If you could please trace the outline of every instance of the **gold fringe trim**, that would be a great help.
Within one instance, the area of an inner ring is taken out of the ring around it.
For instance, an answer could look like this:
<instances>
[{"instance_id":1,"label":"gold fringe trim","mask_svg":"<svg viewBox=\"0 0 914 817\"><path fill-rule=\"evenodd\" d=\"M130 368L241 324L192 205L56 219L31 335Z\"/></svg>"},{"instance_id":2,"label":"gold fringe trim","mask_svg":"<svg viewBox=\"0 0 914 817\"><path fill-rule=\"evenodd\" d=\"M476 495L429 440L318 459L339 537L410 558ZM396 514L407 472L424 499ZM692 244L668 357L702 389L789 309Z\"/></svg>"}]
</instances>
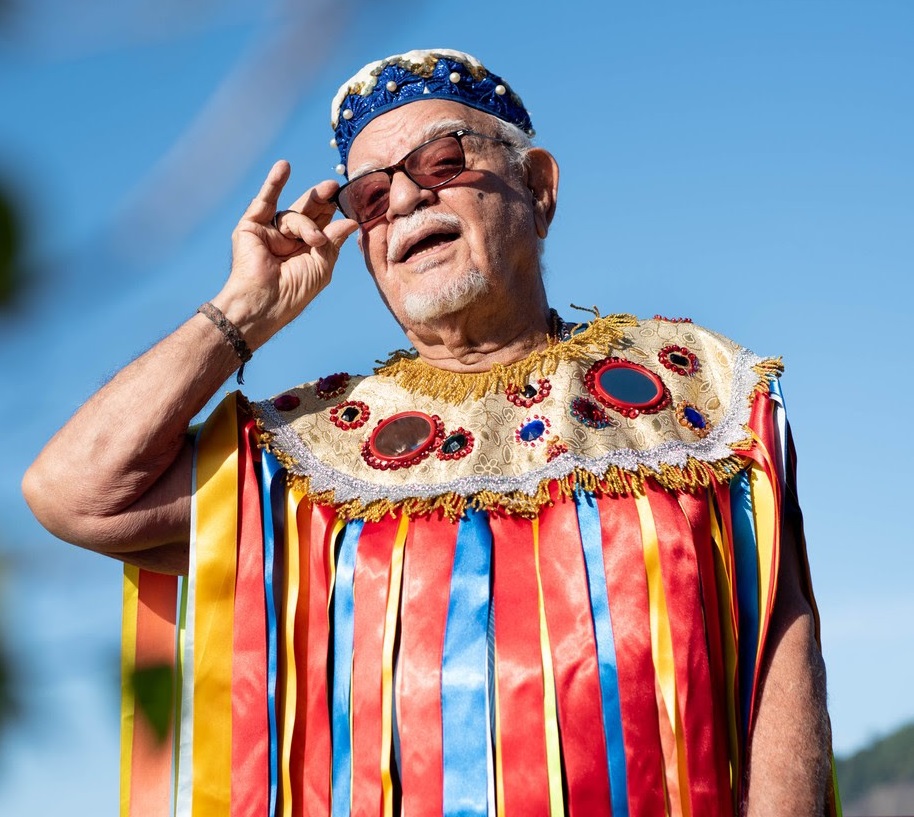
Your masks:
<instances>
[{"instance_id":1,"label":"gold fringe trim","mask_svg":"<svg viewBox=\"0 0 914 817\"><path fill-rule=\"evenodd\" d=\"M770 387L770 383L781 376L784 371L783 359L780 357L776 358L767 358L762 360L753 366L752 370L760 377L754 389L754 393L767 393ZM750 394L750 403L754 397L754 394Z\"/></svg>"},{"instance_id":2,"label":"gold fringe trim","mask_svg":"<svg viewBox=\"0 0 914 817\"><path fill-rule=\"evenodd\" d=\"M637 325L637 319L633 315L621 314L602 317L598 315L590 325L563 341L551 341L546 349L532 353L524 359L508 365L495 364L489 371L477 373L454 373L432 366L408 352L399 349L375 371L376 375L393 378L405 390L457 405L469 398L476 399L505 388L510 383L525 383L532 375L547 376L554 373L561 362L587 360L596 350L604 354L624 336L623 328Z\"/></svg>"},{"instance_id":3,"label":"gold fringe trim","mask_svg":"<svg viewBox=\"0 0 914 817\"><path fill-rule=\"evenodd\" d=\"M451 492L428 498L411 498L397 501L385 499L363 502L358 499L336 502L334 491L312 491L310 478L290 471L286 476L288 486L300 491L314 503L332 507L342 520L361 519L373 522L400 513L410 517L423 517L438 514L452 522L458 520L468 509L479 510L527 518L535 518L544 507L554 504L556 496L569 499L577 488L600 495L615 496L632 496L644 494L647 483L652 482L669 491L695 493L714 483L726 483L746 467L747 460L744 456L734 455L714 463L706 463L690 458L685 467L663 466L658 472L641 465L635 472L613 466L601 478L584 469L576 469L568 475L557 480L547 479L540 482L535 493L482 491L467 497Z\"/></svg>"}]
</instances>

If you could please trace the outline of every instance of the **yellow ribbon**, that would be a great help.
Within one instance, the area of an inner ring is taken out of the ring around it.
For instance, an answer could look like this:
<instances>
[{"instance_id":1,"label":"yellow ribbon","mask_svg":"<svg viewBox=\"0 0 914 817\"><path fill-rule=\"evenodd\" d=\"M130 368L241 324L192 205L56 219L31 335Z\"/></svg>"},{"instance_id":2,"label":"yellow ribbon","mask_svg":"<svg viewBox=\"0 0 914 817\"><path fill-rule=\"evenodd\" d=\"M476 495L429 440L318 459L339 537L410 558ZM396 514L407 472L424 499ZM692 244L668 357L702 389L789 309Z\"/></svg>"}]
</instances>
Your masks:
<instances>
[{"instance_id":1,"label":"yellow ribbon","mask_svg":"<svg viewBox=\"0 0 914 817\"><path fill-rule=\"evenodd\" d=\"M400 597L405 543L409 527L409 518L402 514L392 550L388 598L387 602L382 649L382 714L381 774L383 797L383 817L393 817L393 788L390 764L392 739L393 697L393 657L400 603Z\"/></svg>"},{"instance_id":2,"label":"yellow ribbon","mask_svg":"<svg viewBox=\"0 0 914 817\"><path fill-rule=\"evenodd\" d=\"M764 645L763 634L773 606L772 587L778 567L779 516L774 489L766 472L760 465L753 463L749 471L753 518L756 532L759 576L759 617L760 627L757 657L757 667L761 666L762 653Z\"/></svg>"},{"instance_id":3,"label":"yellow ribbon","mask_svg":"<svg viewBox=\"0 0 914 817\"><path fill-rule=\"evenodd\" d=\"M658 536L648 497L639 491L634 497L641 527L642 543L648 587L650 625L653 660L668 720L674 736L677 761L679 800L683 817L690 817L689 785L682 726L677 699L676 681L671 629L662 577Z\"/></svg>"},{"instance_id":4,"label":"yellow ribbon","mask_svg":"<svg viewBox=\"0 0 914 817\"><path fill-rule=\"evenodd\" d=\"M554 817L564 814L564 803L561 774L561 759L554 672L546 618L544 596L541 577L539 553L539 519L533 519L532 527L537 584L541 652L542 658L544 689L545 737L550 806L550 814Z\"/></svg>"},{"instance_id":5,"label":"yellow ribbon","mask_svg":"<svg viewBox=\"0 0 914 817\"><path fill-rule=\"evenodd\" d=\"M194 626L193 777L192 813L197 817L228 817L231 808L232 706L231 699L234 591L236 568L238 483L238 436L236 400L232 395L219 405L199 436L196 470L196 601Z\"/></svg>"},{"instance_id":6,"label":"yellow ribbon","mask_svg":"<svg viewBox=\"0 0 914 817\"><path fill-rule=\"evenodd\" d=\"M713 500L713 491L709 490L711 536L714 549L715 577L719 596L718 600L719 616L723 646L724 672L724 684L727 703L726 709L728 725L731 790L735 790L735 776L739 763L739 728L736 712L736 680L737 650L732 609L733 602L730 552L732 547L726 539L725 529L719 526L716 506Z\"/></svg>"},{"instance_id":7,"label":"yellow ribbon","mask_svg":"<svg viewBox=\"0 0 914 817\"><path fill-rule=\"evenodd\" d=\"M128 564L124 568L122 623L121 680L121 734L120 757L120 817L129 817L130 812L133 744L135 715L135 694L131 680L135 671L139 580L139 568Z\"/></svg>"},{"instance_id":8,"label":"yellow ribbon","mask_svg":"<svg viewBox=\"0 0 914 817\"><path fill-rule=\"evenodd\" d=\"M297 697L297 671L295 651L295 627L300 591L300 534L297 516L303 492L291 489L286 494L283 607L283 647L285 658L285 672L282 681L282 731L281 736L282 814L286 817L291 817L293 810L293 795L291 773L291 750L296 721Z\"/></svg>"}]
</instances>

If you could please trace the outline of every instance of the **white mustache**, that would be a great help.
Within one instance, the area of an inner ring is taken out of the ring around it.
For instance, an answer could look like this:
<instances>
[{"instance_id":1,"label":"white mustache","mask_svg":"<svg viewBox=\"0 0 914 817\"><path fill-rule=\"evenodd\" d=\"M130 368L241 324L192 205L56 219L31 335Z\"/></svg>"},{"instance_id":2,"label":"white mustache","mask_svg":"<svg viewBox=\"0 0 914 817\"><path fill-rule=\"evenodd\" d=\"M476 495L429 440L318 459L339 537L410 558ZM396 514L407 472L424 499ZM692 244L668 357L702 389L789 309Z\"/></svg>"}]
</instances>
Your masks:
<instances>
[{"instance_id":1,"label":"white mustache","mask_svg":"<svg viewBox=\"0 0 914 817\"><path fill-rule=\"evenodd\" d=\"M388 262L394 262L399 259L403 251L417 233L428 231L430 227L439 227L448 232L458 232L460 227L460 220L456 215L420 209L413 212L394 222L389 238L387 258Z\"/></svg>"}]
</instances>

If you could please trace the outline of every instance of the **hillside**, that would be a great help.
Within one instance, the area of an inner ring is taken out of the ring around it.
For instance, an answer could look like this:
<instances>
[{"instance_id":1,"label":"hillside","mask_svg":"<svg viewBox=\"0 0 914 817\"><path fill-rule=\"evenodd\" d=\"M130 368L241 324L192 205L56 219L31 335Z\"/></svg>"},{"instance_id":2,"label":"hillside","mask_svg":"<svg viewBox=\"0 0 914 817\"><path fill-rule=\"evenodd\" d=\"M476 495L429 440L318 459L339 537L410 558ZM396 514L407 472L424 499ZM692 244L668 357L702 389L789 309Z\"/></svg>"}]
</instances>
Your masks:
<instances>
[{"instance_id":1,"label":"hillside","mask_svg":"<svg viewBox=\"0 0 914 817\"><path fill-rule=\"evenodd\" d=\"M900 817L904 815L914 815L914 723L910 723L850 756L837 759L837 773L845 817Z\"/></svg>"}]
</instances>

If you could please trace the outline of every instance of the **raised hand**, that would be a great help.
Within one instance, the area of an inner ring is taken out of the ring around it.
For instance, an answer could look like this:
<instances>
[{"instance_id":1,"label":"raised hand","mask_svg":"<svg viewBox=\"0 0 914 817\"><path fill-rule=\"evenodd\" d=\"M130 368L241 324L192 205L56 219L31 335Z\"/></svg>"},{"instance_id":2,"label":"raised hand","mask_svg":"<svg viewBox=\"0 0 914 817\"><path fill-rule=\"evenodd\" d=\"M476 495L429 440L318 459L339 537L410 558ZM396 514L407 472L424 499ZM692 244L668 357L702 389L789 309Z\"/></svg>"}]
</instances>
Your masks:
<instances>
[{"instance_id":1,"label":"raised hand","mask_svg":"<svg viewBox=\"0 0 914 817\"><path fill-rule=\"evenodd\" d=\"M279 199L291 171L288 161L278 161L271 169L259 193L252 201L234 230L232 238L233 258L232 271L223 289L213 301L240 330L251 349L255 349L297 316L329 282L342 244L358 227L357 222L347 219L332 220L337 209L329 200L338 187L337 181L325 180L309 189L286 210L277 212Z\"/></svg>"}]
</instances>

